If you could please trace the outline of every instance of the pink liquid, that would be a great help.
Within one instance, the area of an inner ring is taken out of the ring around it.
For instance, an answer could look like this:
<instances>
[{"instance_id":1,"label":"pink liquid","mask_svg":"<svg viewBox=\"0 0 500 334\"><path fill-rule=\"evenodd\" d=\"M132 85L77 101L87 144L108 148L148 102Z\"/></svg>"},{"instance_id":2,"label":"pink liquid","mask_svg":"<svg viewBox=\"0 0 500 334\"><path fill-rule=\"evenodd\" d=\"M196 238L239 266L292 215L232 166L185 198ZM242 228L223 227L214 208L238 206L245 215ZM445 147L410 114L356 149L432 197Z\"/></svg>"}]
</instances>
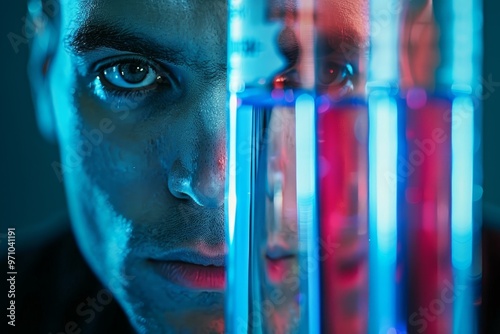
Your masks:
<instances>
[{"instance_id":1,"label":"pink liquid","mask_svg":"<svg viewBox=\"0 0 500 334\"><path fill-rule=\"evenodd\" d=\"M366 333L368 312L368 236L367 217L368 195L367 109L365 105L351 105L319 107L321 112L318 119L319 141L320 207L320 223L322 283L322 305L323 333Z\"/></svg>"},{"instance_id":2,"label":"pink liquid","mask_svg":"<svg viewBox=\"0 0 500 334\"><path fill-rule=\"evenodd\" d=\"M405 198L408 232L408 310L409 318L408 333L452 333L453 300L454 294L451 260L451 222L450 218L451 190L451 102L446 99L434 98L417 109L408 107L406 112L407 172L400 175L406 183ZM397 166L403 168L402 164Z\"/></svg>"}]
</instances>

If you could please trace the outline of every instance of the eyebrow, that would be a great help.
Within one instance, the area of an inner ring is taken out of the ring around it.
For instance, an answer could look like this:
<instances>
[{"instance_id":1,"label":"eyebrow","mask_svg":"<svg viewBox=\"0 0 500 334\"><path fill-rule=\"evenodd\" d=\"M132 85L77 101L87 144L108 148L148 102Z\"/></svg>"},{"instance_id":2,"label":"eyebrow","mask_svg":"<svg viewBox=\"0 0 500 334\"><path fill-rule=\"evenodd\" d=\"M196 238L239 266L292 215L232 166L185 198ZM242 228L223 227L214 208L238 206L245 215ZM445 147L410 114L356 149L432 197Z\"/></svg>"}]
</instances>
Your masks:
<instances>
[{"instance_id":1,"label":"eyebrow","mask_svg":"<svg viewBox=\"0 0 500 334\"><path fill-rule=\"evenodd\" d=\"M225 63L209 64L208 62L191 59L190 54L184 50L173 45L167 47L155 41L148 37L117 25L106 23L99 23L97 24L85 24L81 26L68 36L65 43L69 49L77 54L82 54L105 48L111 48L116 50L144 55L149 58L161 59L169 63L176 65L194 67L202 70L209 75L216 77L221 75L225 75L226 67Z\"/></svg>"}]
</instances>

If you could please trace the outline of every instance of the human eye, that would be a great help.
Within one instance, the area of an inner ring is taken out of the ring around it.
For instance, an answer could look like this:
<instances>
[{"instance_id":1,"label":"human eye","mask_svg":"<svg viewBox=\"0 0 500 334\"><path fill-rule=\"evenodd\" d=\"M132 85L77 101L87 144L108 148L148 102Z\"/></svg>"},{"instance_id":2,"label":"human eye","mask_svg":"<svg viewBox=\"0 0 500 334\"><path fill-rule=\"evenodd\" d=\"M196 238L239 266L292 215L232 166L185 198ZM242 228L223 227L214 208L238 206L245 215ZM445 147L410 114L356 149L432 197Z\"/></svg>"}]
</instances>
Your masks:
<instances>
[{"instance_id":1,"label":"human eye","mask_svg":"<svg viewBox=\"0 0 500 334\"><path fill-rule=\"evenodd\" d=\"M161 90L174 95L179 89L177 82L171 72L153 61L142 57L125 56L116 58L110 59L97 65L96 70L97 74L94 82L95 92L100 98L105 99L112 97L144 97L148 95Z\"/></svg>"},{"instance_id":2,"label":"human eye","mask_svg":"<svg viewBox=\"0 0 500 334\"><path fill-rule=\"evenodd\" d=\"M318 88L326 93L335 97L342 97L351 93L354 89L354 78L356 74L353 65L340 61L332 60L328 60L320 63L317 74Z\"/></svg>"},{"instance_id":3,"label":"human eye","mask_svg":"<svg viewBox=\"0 0 500 334\"><path fill-rule=\"evenodd\" d=\"M354 91L354 80L356 76L356 71L353 65L344 61L338 60L332 60L318 59L317 78L317 88L321 93L325 93L333 97L338 98L345 96ZM293 67L275 77L273 81L273 88L285 89L286 88L300 88L300 76L297 70Z\"/></svg>"}]
</instances>

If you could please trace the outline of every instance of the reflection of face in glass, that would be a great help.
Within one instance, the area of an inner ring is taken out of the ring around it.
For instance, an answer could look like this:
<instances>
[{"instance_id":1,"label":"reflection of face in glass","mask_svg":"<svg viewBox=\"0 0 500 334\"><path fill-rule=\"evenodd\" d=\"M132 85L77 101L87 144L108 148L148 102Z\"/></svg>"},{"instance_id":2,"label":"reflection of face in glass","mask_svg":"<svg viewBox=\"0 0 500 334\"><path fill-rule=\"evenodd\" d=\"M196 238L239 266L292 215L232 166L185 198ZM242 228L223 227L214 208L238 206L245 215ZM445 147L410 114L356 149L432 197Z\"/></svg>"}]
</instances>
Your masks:
<instances>
[{"instance_id":1,"label":"reflection of face in glass","mask_svg":"<svg viewBox=\"0 0 500 334\"><path fill-rule=\"evenodd\" d=\"M321 297L328 301L323 304L326 332L362 332L365 325L367 282L367 220L366 203L361 199L366 197L366 125L367 111L363 106L364 94L364 66L367 38L367 23L366 2L352 2L348 5L337 1L319 1L315 24L316 40L313 50L306 50L310 46L303 30L303 19L291 0L289 6L274 12L273 19L282 19L283 25L276 42L285 64L284 68L274 75L271 89L274 105L256 106L252 110L265 120L258 123L260 141L257 156L256 188L260 188L265 177L265 203L259 198L255 199L256 215L255 228L263 238L257 242L265 259L260 269L259 291L262 305L253 312L262 311L269 320L263 326L263 332L295 333L302 311L300 302L303 298L298 282L307 275L299 266L297 179L309 177L298 172L296 135L304 124L295 124L299 113L306 111L294 108L293 100L305 90L304 78L308 52L314 55L315 93L318 97L319 156L321 161L332 164L330 168L319 165L321 198L320 219L323 251L321 255L322 278L325 282ZM350 102L357 98L357 103Z\"/></svg>"},{"instance_id":2,"label":"reflection of face in glass","mask_svg":"<svg viewBox=\"0 0 500 334\"><path fill-rule=\"evenodd\" d=\"M223 332L225 234L224 229L224 209L226 73L226 1L187 0L183 1L94 0L90 1L62 1L59 26L53 37L58 39L51 50L43 50L48 60L47 82L51 98L41 99L38 110L53 121L54 132L61 149L61 161L71 216L77 238L84 255L102 281L109 286L138 331L156 333L178 332L181 328L189 332ZM339 43L354 41L354 50L364 42L366 20L363 1L329 1L337 10L320 13L319 20L324 28L323 36L332 41L325 50L328 59L324 81L334 80L340 89L351 81L353 91L359 87L354 70L358 53L347 56ZM272 152L278 169L273 172L281 178L283 211L274 213L282 219L284 232L275 241L288 248L296 242L295 211L293 198L295 171L286 165L292 156L284 157L281 148L293 150L286 138L273 137ZM294 127L292 118L273 121ZM285 315L275 321L288 321Z\"/></svg>"}]
</instances>

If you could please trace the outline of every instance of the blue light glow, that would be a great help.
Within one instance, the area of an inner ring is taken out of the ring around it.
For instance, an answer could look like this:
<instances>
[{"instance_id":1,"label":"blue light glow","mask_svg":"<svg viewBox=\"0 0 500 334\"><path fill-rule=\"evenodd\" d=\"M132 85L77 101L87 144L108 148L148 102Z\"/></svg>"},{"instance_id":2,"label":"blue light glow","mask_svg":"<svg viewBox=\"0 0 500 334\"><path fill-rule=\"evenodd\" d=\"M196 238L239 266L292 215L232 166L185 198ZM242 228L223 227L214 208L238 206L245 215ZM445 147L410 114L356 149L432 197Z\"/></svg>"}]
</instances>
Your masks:
<instances>
[{"instance_id":1,"label":"blue light glow","mask_svg":"<svg viewBox=\"0 0 500 334\"><path fill-rule=\"evenodd\" d=\"M452 185L451 221L452 247L452 263L455 269L465 269L471 266L472 260L473 234L473 175L474 153L474 110L472 101L470 97L458 97L453 101L452 112L453 123L452 130Z\"/></svg>"},{"instance_id":2,"label":"blue light glow","mask_svg":"<svg viewBox=\"0 0 500 334\"><path fill-rule=\"evenodd\" d=\"M300 263L308 268L306 277L301 277L302 291L305 295L306 304L303 309L305 313L302 319L308 319L303 324L308 326L301 331L314 334L320 333L320 303L319 292L318 233L319 229L317 215L316 182L316 127L314 98L308 94L302 94L296 100L296 178L298 223Z\"/></svg>"},{"instance_id":3,"label":"blue light glow","mask_svg":"<svg viewBox=\"0 0 500 334\"><path fill-rule=\"evenodd\" d=\"M454 273L454 285L462 290L456 297L453 308L453 333L471 333L477 331L477 320L472 308L475 296L474 285L479 279L472 276L478 272L477 258L474 261L474 241L480 238L476 233L480 232L476 227L474 208L478 204L474 202L474 176L479 174L475 167L475 112L473 97L471 93L476 91L477 84L480 78L482 60L482 40L481 36L482 24L482 0L448 0L451 11L445 7L451 17L451 28L445 35L445 40L449 40L451 77L452 89L457 95L452 104L452 125L451 134L452 140L451 179L451 261Z\"/></svg>"},{"instance_id":4,"label":"blue light glow","mask_svg":"<svg viewBox=\"0 0 500 334\"><path fill-rule=\"evenodd\" d=\"M236 207L237 203L236 190L236 136L228 136L228 163L227 186L227 203L226 207L227 213L227 220L228 244L230 245L234 243L234 226L236 215ZM231 94L229 100L229 128L228 133L235 133L236 131L237 98L235 94Z\"/></svg>"},{"instance_id":5,"label":"blue light glow","mask_svg":"<svg viewBox=\"0 0 500 334\"><path fill-rule=\"evenodd\" d=\"M369 228L370 241L369 252L370 261L369 333L386 333L391 329L398 328L397 316L396 273L397 243L397 169L398 139L398 127L397 102L390 92L397 87L399 79L399 41L401 1L373 0L370 3L370 41L371 51L369 59L368 78L367 87L369 91L368 105L369 121Z\"/></svg>"},{"instance_id":6,"label":"blue light glow","mask_svg":"<svg viewBox=\"0 0 500 334\"><path fill-rule=\"evenodd\" d=\"M229 127L228 131L229 145L228 185L226 199L226 213L228 249L227 291L229 291L227 298L227 315L229 332L247 332L248 320L249 291L250 237L251 181L251 150L236 150L236 143L245 143L249 145L252 143L252 122L253 111L251 106L238 106L236 96L232 94L229 101Z\"/></svg>"},{"instance_id":7,"label":"blue light glow","mask_svg":"<svg viewBox=\"0 0 500 334\"><path fill-rule=\"evenodd\" d=\"M478 16L481 16L481 12L475 7L479 6L475 0L452 0L452 15L455 17L450 21L452 22L451 33L453 51L452 62L452 79L454 84L470 85L474 83L475 77L478 73L475 63L478 58L474 53L477 52L477 48L474 48L475 43L479 43L475 38L480 30L481 22L478 26Z\"/></svg>"},{"instance_id":8,"label":"blue light glow","mask_svg":"<svg viewBox=\"0 0 500 334\"><path fill-rule=\"evenodd\" d=\"M396 327L397 323L396 294L396 285L395 281L396 273L397 245L397 183L389 180L396 178L397 172L398 137L398 127L397 104L394 98L384 91L379 90L372 93L369 98L369 118L370 122L369 135L369 186L371 190L369 194L370 239L370 270L371 276L370 289L371 293L370 314L370 333L377 333L381 330Z\"/></svg>"},{"instance_id":9,"label":"blue light glow","mask_svg":"<svg viewBox=\"0 0 500 334\"><path fill-rule=\"evenodd\" d=\"M368 72L369 80L372 84L376 82L379 83L390 84L398 81L398 68L397 64L399 63L398 58L399 24L399 11L394 9L398 6L396 1L378 0L370 0L370 42L372 51L370 57L370 68Z\"/></svg>"},{"instance_id":10,"label":"blue light glow","mask_svg":"<svg viewBox=\"0 0 500 334\"><path fill-rule=\"evenodd\" d=\"M454 271L454 286L463 290L455 296L454 304L453 333L472 333L476 327L474 312L470 312L473 304L473 294L470 283L472 271L474 221L473 212L473 178L474 156L474 107L471 97L467 96L456 97L452 106L452 139L451 204L451 250L452 264Z\"/></svg>"}]
</instances>

